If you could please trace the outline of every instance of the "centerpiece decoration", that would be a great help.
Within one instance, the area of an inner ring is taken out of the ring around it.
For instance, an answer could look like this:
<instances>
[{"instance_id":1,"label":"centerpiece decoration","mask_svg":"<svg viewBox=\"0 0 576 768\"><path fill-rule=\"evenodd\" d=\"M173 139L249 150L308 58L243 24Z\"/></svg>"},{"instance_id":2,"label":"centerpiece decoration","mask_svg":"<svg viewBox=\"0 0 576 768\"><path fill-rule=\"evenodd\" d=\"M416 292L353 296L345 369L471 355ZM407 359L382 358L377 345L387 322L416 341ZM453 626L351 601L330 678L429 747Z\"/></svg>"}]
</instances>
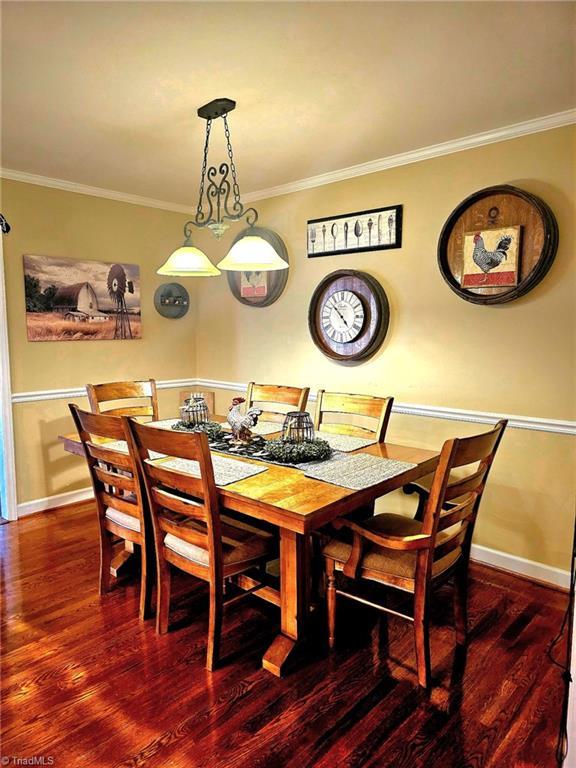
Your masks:
<instances>
[{"instance_id":1,"label":"centerpiece decoration","mask_svg":"<svg viewBox=\"0 0 576 768\"><path fill-rule=\"evenodd\" d=\"M204 398L201 395L188 398L184 401L185 405L180 408L180 420L171 426L175 431L204 432L207 434L209 441L218 438L222 432L221 424L210 420L208 407Z\"/></svg>"},{"instance_id":2,"label":"centerpiece decoration","mask_svg":"<svg viewBox=\"0 0 576 768\"><path fill-rule=\"evenodd\" d=\"M314 438L314 426L309 412L292 411L286 414L282 432L282 438L278 440L268 441L266 447L270 460L280 463L293 464L298 464L306 462L326 460L332 456L332 450L327 442L319 438Z\"/></svg>"},{"instance_id":3,"label":"centerpiece decoration","mask_svg":"<svg viewBox=\"0 0 576 768\"><path fill-rule=\"evenodd\" d=\"M253 438L251 428L255 427L263 410L253 407L248 408L245 414L241 413L240 407L246 400L241 397L234 397L227 416L227 421L231 428L234 438L235 444L245 444L250 443Z\"/></svg>"}]
</instances>

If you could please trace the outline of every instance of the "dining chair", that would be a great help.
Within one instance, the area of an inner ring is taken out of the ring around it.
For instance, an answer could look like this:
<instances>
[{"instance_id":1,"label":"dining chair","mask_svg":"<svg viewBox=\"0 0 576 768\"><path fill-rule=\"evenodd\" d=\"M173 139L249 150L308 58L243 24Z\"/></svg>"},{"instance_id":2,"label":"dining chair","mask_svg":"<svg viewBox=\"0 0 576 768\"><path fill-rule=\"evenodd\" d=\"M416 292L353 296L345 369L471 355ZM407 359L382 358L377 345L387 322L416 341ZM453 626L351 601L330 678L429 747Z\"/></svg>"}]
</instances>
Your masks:
<instances>
[{"instance_id":1,"label":"dining chair","mask_svg":"<svg viewBox=\"0 0 576 768\"><path fill-rule=\"evenodd\" d=\"M476 518L490 469L507 423L502 419L489 432L465 438L447 440L443 445L422 521L398 514L383 513L359 524L343 518L334 521L334 527L348 529L352 535L352 541L345 542L334 536L323 549L327 582L328 631L330 649L335 645L336 610L336 596L341 595L413 621L418 681L426 689L430 683L429 619L431 587L453 576L456 639L459 646L466 642L468 570L471 544ZM336 571L351 579L366 580L411 593L414 599L413 615L409 616L339 588L336 584ZM467 473L448 485L451 471L458 467L468 467Z\"/></svg>"},{"instance_id":2,"label":"dining chair","mask_svg":"<svg viewBox=\"0 0 576 768\"><path fill-rule=\"evenodd\" d=\"M156 383L154 379L139 381L125 381L86 385L87 393L92 413L105 413L109 415L124 416L150 417L153 422L158 420L158 407ZM119 405L103 409L103 404L124 400L134 401L145 399L147 403Z\"/></svg>"},{"instance_id":3,"label":"dining chair","mask_svg":"<svg viewBox=\"0 0 576 768\"><path fill-rule=\"evenodd\" d=\"M107 593L110 589L112 559L117 538L139 545L141 556L141 582L139 615L142 620L151 617L151 599L154 571L154 554L150 535L147 531L146 512L134 456L127 449L128 436L125 424L120 417L83 411L74 404L68 404L83 447L94 491L100 534L100 567L99 590L101 595ZM123 451L106 447L106 441L122 441Z\"/></svg>"},{"instance_id":4,"label":"dining chair","mask_svg":"<svg viewBox=\"0 0 576 768\"><path fill-rule=\"evenodd\" d=\"M151 515L157 563L157 596L156 629L161 634L168 632L172 568L176 568L207 582L209 586L209 625L206 666L210 671L219 663L223 607L262 587L261 583L237 596L224 600L224 580L257 568L261 577L267 561L277 557L276 539L273 534L226 517L221 512L207 436L203 433L177 433L141 424L132 419L124 418L125 423L146 491ZM165 461L151 458L154 452L193 464L178 464L178 469L167 467Z\"/></svg>"},{"instance_id":5,"label":"dining chair","mask_svg":"<svg viewBox=\"0 0 576 768\"><path fill-rule=\"evenodd\" d=\"M317 401L314 424L316 431L367 438L379 443L384 442L394 400L394 397L381 397L366 395L327 392L322 389L317 392ZM371 502L346 515L348 519L359 521L374 514L375 503ZM362 419L362 425L358 423L358 417ZM337 420L331 420L335 416Z\"/></svg>"},{"instance_id":6,"label":"dining chair","mask_svg":"<svg viewBox=\"0 0 576 768\"><path fill-rule=\"evenodd\" d=\"M276 385L268 385L249 382L247 390L247 409L256 405L265 406L260 417L262 421L283 422L287 412L291 410L304 411L306 407L309 393L309 387L302 388Z\"/></svg>"},{"instance_id":7,"label":"dining chair","mask_svg":"<svg viewBox=\"0 0 576 768\"><path fill-rule=\"evenodd\" d=\"M317 401L315 417L315 430L358 437L374 438L375 442L384 442L394 399L393 397L379 397L367 395L350 394L330 392L320 389L317 394ZM367 420L362 425L353 422L354 417L361 417ZM353 417L346 421L339 418L335 421L330 420L331 416L344 417Z\"/></svg>"}]
</instances>

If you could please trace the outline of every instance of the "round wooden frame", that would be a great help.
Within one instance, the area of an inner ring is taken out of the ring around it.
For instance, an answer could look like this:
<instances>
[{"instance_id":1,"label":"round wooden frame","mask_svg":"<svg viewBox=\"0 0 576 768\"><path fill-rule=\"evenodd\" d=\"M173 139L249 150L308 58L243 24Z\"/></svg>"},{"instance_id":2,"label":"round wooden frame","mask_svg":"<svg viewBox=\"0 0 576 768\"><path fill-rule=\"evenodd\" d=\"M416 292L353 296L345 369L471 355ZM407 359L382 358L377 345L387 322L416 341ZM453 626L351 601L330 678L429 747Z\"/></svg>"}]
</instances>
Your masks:
<instances>
[{"instance_id":1,"label":"round wooden frame","mask_svg":"<svg viewBox=\"0 0 576 768\"><path fill-rule=\"evenodd\" d=\"M325 276L315 289L310 302L308 318L309 330L315 344L323 354L331 359L344 364L352 364L366 360L375 354L384 341L389 325L389 304L385 291L378 281L368 273L352 270L337 270ZM329 343L321 329L320 316L322 300L334 286L341 290L350 290L360 297L364 305L366 316L363 329L359 336L351 342L338 344L334 342Z\"/></svg>"},{"instance_id":2,"label":"round wooden frame","mask_svg":"<svg viewBox=\"0 0 576 768\"><path fill-rule=\"evenodd\" d=\"M169 319L180 319L186 315L190 306L190 298L189 293L186 288L179 283L173 282L161 284L156 290L154 296L154 305L157 312L163 317ZM185 296L187 300L186 305L163 305L161 302L162 295L168 288L180 293L180 295Z\"/></svg>"},{"instance_id":3,"label":"round wooden frame","mask_svg":"<svg viewBox=\"0 0 576 768\"><path fill-rule=\"evenodd\" d=\"M227 271L227 278L229 287L234 297L243 304L253 307L266 307L275 302L281 295L287 283L289 269L285 269L268 271L268 289L266 297L247 297L241 296L240 288L241 276L241 271ZM276 232L262 227L251 226L243 230L237 235L232 244L233 245L241 239L250 235L256 235L268 241L284 261L289 262L288 253L284 242Z\"/></svg>"},{"instance_id":4,"label":"round wooden frame","mask_svg":"<svg viewBox=\"0 0 576 768\"><path fill-rule=\"evenodd\" d=\"M500 185L483 189L466 198L450 215L443 228L439 237L437 258L440 271L446 283L459 296L465 300L476 304L489 305L512 301L524 295L535 287L544 277L554 261L558 244L558 227L554 214L546 203L535 195L509 185ZM522 224L522 250L519 267L519 281L516 286L507 288L497 287L474 289L462 288L456 275L462 270L462 248L464 231L504 227Z\"/></svg>"}]
</instances>

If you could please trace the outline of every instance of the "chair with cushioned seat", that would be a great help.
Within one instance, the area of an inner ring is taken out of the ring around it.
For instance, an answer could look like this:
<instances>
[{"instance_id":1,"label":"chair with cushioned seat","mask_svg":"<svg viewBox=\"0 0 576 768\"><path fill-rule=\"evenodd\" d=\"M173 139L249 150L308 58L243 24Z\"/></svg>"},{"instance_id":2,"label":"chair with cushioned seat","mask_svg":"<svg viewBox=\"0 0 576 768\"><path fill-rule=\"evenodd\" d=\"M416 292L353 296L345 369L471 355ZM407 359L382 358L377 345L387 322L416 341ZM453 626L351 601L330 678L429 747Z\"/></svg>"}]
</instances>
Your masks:
<instances>
[{"instance_id":1,"label":"chair with cushioned seat","mask_svg":"<svg viewBox=\"0 0 576 768\"><path fill-rule=\"evenodd\" d=\"M138 381L125 381L86 385L88 399L93 413L105 413L109 415L146 417L153 421L158 421L158 407L156 381L153 379ZM103 409L103 404L124 401L131 401L123 405L117 405Z\"/></svg>"},{"instance_id":2,"label":"chair with cushioned seat","mask_svg":"<svg viewBox=\"0 0 576 768\"><path fill-rule=\"evenodd\" d=\"M70 408L84 451L94 491L100 534L100 577L99 584L100 594L105 594L110 588L112 558L114 545L118 537L126 542L139 545L141 553L140 619L144 620L152 615L151 598L154 570L154 553L150 535L146 535L147 529L144 501L134 458L128 451L127 446L123 452L106 447L106 441L120 441L127 443L126 426L120 417L103 414L95 414L84 411L70 403Z\"/></svg>"},{"instance_id":3,"label":"chair with cushioned seat","mask_svg":"<svg viewBox=\"0 0 576 768\"><path fill-rule=\"evenodd\" d=\"M452 576L454 580L454 606L457 643L464 644L466 639L467 587L470 550L475 521L488 475L507 422L502 419L490 432L466 438L448 440L443 446L427 500L422 520L385 512L358 524L345 518L334 520L334 527L351 531L351 540L330 539L323 549L327 581L329 645L334 648L336 619L336 598L338 594L370 604L386 612L386 608L336 586L336 570L351 579L365 579L414 594L414 616L406 616L414 625L418 680L420 685L427 688L430 683L429 612L431 586ZM457 480L450 480L450 472L457 467L467 467L467 471Z\"/></svg>"},{"instance_id":4,"label":"chair with cushioned seat","mask_svg":"<svg viewBox=\"0 0 576 768\"><path fill-rule=\"evenodd\" d=\"M124 419L146 491L151 515L156 554L158 587L156 629L161 634L168 632L171 583L171 569L177 568L207 582L210 590L209 625L206 667L212 671L220 660L220 641L224 600L224 580L253 569L262 574L267 562L278 556L275 534L223 516L221 512L207 437L204 433L179 433L141 424L132 419ZM167 467L161 460L150 458L153 452L197 463L192 474ZM256 591L257 586L243 594Z\"/></svg>"}]
</instances>

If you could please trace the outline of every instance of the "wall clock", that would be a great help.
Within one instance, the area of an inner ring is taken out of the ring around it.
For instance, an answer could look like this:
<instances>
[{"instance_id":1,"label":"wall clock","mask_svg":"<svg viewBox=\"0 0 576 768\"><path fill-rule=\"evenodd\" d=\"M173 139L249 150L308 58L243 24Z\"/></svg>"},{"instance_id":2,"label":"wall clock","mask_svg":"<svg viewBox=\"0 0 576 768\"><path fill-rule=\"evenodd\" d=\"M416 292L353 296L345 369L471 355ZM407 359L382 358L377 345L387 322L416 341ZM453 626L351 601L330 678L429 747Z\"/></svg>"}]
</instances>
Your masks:
<instances>
[{"instance_id":1,"label":"wall clock","mask_svg":"<svg viewBox=\"0 0 576 768\"><path fill-rule=\"evenodd\" d=\"M389 304L383 288L377 280L365 272L350 270L338 270L327 275L315 289L309 307L309 327L312 338L317 347L328 357L342 363L354 363L368 359L378 350L385 338L389 322Z\"/></svg>"}]
</instances>

